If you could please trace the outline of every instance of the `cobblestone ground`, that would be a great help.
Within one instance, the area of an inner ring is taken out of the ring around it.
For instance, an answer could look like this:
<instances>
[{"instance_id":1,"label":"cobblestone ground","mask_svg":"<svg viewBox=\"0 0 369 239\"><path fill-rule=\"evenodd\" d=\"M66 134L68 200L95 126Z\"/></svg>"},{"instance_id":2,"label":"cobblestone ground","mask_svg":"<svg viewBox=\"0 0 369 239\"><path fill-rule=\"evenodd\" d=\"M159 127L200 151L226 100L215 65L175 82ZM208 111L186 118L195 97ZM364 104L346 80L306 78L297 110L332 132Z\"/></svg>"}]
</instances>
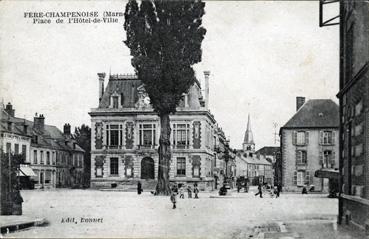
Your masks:
<instances>
[{"instance_id":1,"label":"cobblestone ground","mask_svg":"<svg viewBox=\"0 0 369 239\"><path fill-rule=\"evenodd\" d=\"M255 197L252 192L248 193L242 193L232 192L231 196L224 198L210 198L217 193L200 193L200 199L178 199L177 209L173 210L169 197L154 196L147 192L139 195L133 192L106 192L94 190L58 190L48 191L23 191L22 195L24 199L23 210L25 216L42 217L47 218L49 225L42 227L35 227L25 230L5 235L7 237L100 237L153 238L169 237L174 238L245 238L256 237L255 228L262 226L270 229L283 222L296 222L305 220L335 220L337 212L337 200L328 198L324 195L282 194L280 198L270 198L267 194L263 198ZM81 218L102 218L102 222L88 223L81 223ZM68 218L74 218L75 222L69 223L64 221Z\"/></svg>"}]
</instances>

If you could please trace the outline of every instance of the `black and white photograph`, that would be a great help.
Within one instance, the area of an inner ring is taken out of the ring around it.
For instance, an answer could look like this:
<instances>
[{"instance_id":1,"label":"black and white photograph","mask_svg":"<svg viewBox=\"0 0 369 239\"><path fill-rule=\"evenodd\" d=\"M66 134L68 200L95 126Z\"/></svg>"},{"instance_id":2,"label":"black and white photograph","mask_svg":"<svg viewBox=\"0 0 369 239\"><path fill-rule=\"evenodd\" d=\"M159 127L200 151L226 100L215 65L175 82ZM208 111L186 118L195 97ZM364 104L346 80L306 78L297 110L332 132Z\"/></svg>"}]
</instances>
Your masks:
<instances>
[{"instance_id":1,"label":"black and white photograph","mask_svg":"<svg viewBox=\"0 0 369 239\"><path fill-rule=\"evenodd\" d=\"M0 0L0 238L77 238L250 239L369 239L369 0L266 0L222 1L210 0L41 0L20 1Z\"/></svg>"}]
</instances>

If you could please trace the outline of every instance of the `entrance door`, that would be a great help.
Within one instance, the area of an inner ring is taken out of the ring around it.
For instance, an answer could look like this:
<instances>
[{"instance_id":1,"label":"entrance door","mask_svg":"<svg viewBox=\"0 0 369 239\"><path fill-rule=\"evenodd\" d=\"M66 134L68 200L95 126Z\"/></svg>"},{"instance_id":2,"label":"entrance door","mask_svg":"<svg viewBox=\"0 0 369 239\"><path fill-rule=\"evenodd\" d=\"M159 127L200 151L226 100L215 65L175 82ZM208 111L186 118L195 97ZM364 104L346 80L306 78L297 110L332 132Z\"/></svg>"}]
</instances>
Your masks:
<instances>
[{"instance_id":1,"label":"entrance door","mask_svg":"<svg viewBox=\"0 0 369 239\"><path fill-rule=\"evenodd\" d=\"M142 159L141 164L141 179L155 179L154 161L153 159L149 157L146 157Z\"/></svg>"}]
</instances>

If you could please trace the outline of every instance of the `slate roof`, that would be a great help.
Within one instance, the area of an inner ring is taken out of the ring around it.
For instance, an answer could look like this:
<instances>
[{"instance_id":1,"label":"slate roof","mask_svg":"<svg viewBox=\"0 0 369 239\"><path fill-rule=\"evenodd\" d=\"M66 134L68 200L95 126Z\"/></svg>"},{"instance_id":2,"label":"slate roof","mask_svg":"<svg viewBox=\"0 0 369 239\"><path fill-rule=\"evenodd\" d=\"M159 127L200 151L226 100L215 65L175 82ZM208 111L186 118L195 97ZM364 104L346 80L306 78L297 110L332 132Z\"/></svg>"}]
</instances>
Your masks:
<instances>
[{"instance_id":1,"label":"slate roof","mask_svg":"<svg viewBox=\"0 0 369 239\"><path fill-rule=\"evenodd\" d=\"M34 122L24 119L12 116L8 114L5 110L1 110L2 112L2 116L0 122L0 130L3 132L8 132L23 136L30 137L37 135L38 139L37 144L32 142L31 145L37 147L44 147L57 149L64 150L71 150L75 151L84 152L84 151L77 143L74 150L73 143L76 141L72 139L67 139L63 134L56 126L48 125L44 124L44 131L40 132L38 129L34 128ZM10 131L8 128L8 123L9 121L13 123ZM27 132L24 132L23 126L25 123L28 127L27 128ZM65 142L68 141L66 146Z\"/></svg>"},{"instance_id":2,"label":"slate roof","mask_svg":"<svg viewBox=\"0 0 369 239\"><path fill-rule=\"evenodd\" d=\"M142 81L132 77L133 76L129 76L121 75L123 76L118 79L119 78L114 78L110 75L109 81L104 91L103 97L102 98L99 104L99 108L108 108L109 106L109 99L111 95L115 92L122 95L123 97L123 107L127 108L131 108L135 107L135 104L138 99L137 88L142 85Z\"/></svg>"},{"instance_id":3,"label":"slate roof","mask_svg":"<svg viewBox=\"0 0 369 239\"><path fill-rule=\"evenodd\" d=\"M329 99L311 99L306 102L282 128L315 128L313 127L322 128L339 127L339 108L337 104L333 101Z\"/></svg>"},{"instance_id":4,"label":"slate roof","mask_svg":"<svg viewBox=\"0 0 369 239\"><path fill-rule=\"evenodd\" d=\"M258 158L256 154L254 152L253 157L248 156L250 155L244 155L247 153L245 153L241 150L237 152L236 157L240 158L241 159L247 163L250 164L268 165L272 165L271 163L264 158Z\"/></svg>"},{"instance_id":5,"label":"slate roof","mask_svg":"<svg viewBox=\"0 0 369 239\"><path fill-rule=\"evenodd\" d=\"M109 108L111 95L115 93L122 97L122 101L121 103L123 108L135 108L135 105L139 97L138 92L138 88L142 86L143 87L142 81L138 79L136 75L124 74L120 74L116 75L109 75L107 86L105 87L103 95L99 104L98 108ZM201 90L195 90L193 86L188 90L188 103L191 108L196 108L200 107L200 102L199 102L202 97ZM200 82L196 78L194 86L196 85L201 89ZM181 101L179 104L179 107L184 106L184 102Z\"/></svg>"},{"instance_id":6,"label":"slate roof","mask_svg":"<svg viewBox=\"0 0 369 239\"><path fill-rule=\"evenodd\" d=\"M266 146L256 151L256 154L267 155L273 155L280 151L280 147L272 146Z\"/></svg>"}]
</instances>

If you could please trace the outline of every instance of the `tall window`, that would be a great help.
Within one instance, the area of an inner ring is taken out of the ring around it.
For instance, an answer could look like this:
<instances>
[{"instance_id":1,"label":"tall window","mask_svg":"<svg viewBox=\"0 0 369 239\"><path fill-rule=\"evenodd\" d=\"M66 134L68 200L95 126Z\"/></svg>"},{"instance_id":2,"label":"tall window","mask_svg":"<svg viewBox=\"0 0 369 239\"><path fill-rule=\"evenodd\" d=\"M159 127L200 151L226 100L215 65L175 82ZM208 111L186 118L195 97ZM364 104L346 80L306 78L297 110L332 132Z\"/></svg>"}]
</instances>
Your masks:
<instances>
[{"instance_id":1,"label":"tall window","mask_svg":"<svg viewBox=\"0 0 369 239\"><path fill-rule=\"evenodd\" d=\"M46 153L46 164L49 165L50 165L50 153L48 150Z\"/></svg>"},{"instance_id":2,"label":"tall window","mask_svg":"<svg viewBox=\"0 0 369 239\"><path fill-rule=\"evenodd\" d=\"M107 146L110 148L116 148L120 145L122 144L122 133L123 133L122 129L122 125L114 124L110 124L112 125L106 125L107 139Z\"/></svg>"},{"instance_id":3,"label":"tall window","mask_svg":"<svg viewBox=\"0 0 369 239\"><path fill-rule=\"evenodd\" d=\"M55 152L52 152L52 164L55 165L56 163L56 161Z\"/></svg>"},{"instance_id":4,"label":"tall window","mask_svg":"<svg viewBox=\"0 0 369 239\"><path fill-rule=\"evenodd\" d=\"M323 161L323 167L325 168L329 168L331 164L332 156L332 151L330 150L326 150L325 152L324 150Z\"/></svg>"},{"instance_id":5,"label":"tall window","mask_svg":"<svg viewBox=\"0 0 369 239\"><path fill-rule=\"evenodd\" d=\"M186 174L186 158L182 157L178 157L180 158L177 158L177 176L185 176Z\"/></svg>"},{"instance_id":6,"label":"tall window","mask_svg":"<svg viewBox=\"0 0 369 239\"><path fill-rule=\"evenodd\" d=\"M322 131L321 134L321 143L324 145L332 145L333 143L333 132L331 131Z\"/></svg>"},{"instance_id":7,"label":"tall window","mask_svg":"<svg viewBox=\"0 0 369 239\"><path fill-rule=\"evenodd\" d=\"M174 124L173 127L173 146L177 148L187 148L189 147L190 131L190 125L188 124Z\"/></svg>"},{"instance_id":8,"label":"tall window","mask_svg":"<svg viewBox=\"0 0 369 239\"><path fill-rule=\"evenodd\" d=\"M34 150L33 153L33 158L34 164L38 164L37 154L37 150Z\"/></svg>"},{"instance_id":9,"label":"tall window","mask_svg":"<svg viewBox=\"0 0 369 239\"><path fill-rule=\"evenodd\" d=\"M301 131L300 131L298 132L297 133L296 144L299 145L305 145L306 143L306 137L305 132Z\"/></svg>"},{"instance_id":10,"label":"tall window","mask_svg":"<svg viewBox=\"0 0 369 239\"><path fill-rule=\"evenodd\" d=\"M15 144L14 147L14 152L17 156L19 153L19 144Z\"/></svg>"},{"instance_id":11,"label":"tall window","mask_svg":"<svg viewBox=\"0 0 369 239\"><path fill-rule=\"evenodd\" d=\"M110 158L110 175L118 175L118 158Z\"/></svg>"},{"instance_id":12,"label":"tall window","mask_svg":"<svg viewBox=\"0 0 369 239\"><path fill-rule=\"evenodd\" d=\"M307 152L303 150L297 150L296 153L296 163L299 164L307 164Z\"/></svg>"},{"instance_id":13,"label":"tall window","mask_svg":"<svg viewBox=\"0 0 369 239\"><path fill-rule=\"evenodd\" d=\"M305 177L305 173L302 171L298 171L297 174L297 186L302 186L304 185Z\"/></svg>"},{"instance_id":14,"label":"tall window","mask_svg":"<svg viewBox=\"0 0 369 239\"><path fill-rule=\"evenodd\" d=\"M44 155L43 151L40 151L40 164L43 164L44 162Z\"/></svg>"},{"instance_id":15,"label":"tall window","mask_svg":"<svg viewBox=\"0 0 369 239\"><path fill-rule=\"evenodd\" d=\"M155 124L140 124L139 127L139 145L144 147L148 147L155 146L156 144L156 128Z\"/></svg>"},{"instance_id":16,"label":"tall window","mask_svg":"<svg viewBox=\"0 0 369 239\"><path fill-rule=\"evenodd\" d=\"M22 145L22 153L24 160L26 160L27 154L27 146L26 145Z\"/></svg>"}]
</instances>

